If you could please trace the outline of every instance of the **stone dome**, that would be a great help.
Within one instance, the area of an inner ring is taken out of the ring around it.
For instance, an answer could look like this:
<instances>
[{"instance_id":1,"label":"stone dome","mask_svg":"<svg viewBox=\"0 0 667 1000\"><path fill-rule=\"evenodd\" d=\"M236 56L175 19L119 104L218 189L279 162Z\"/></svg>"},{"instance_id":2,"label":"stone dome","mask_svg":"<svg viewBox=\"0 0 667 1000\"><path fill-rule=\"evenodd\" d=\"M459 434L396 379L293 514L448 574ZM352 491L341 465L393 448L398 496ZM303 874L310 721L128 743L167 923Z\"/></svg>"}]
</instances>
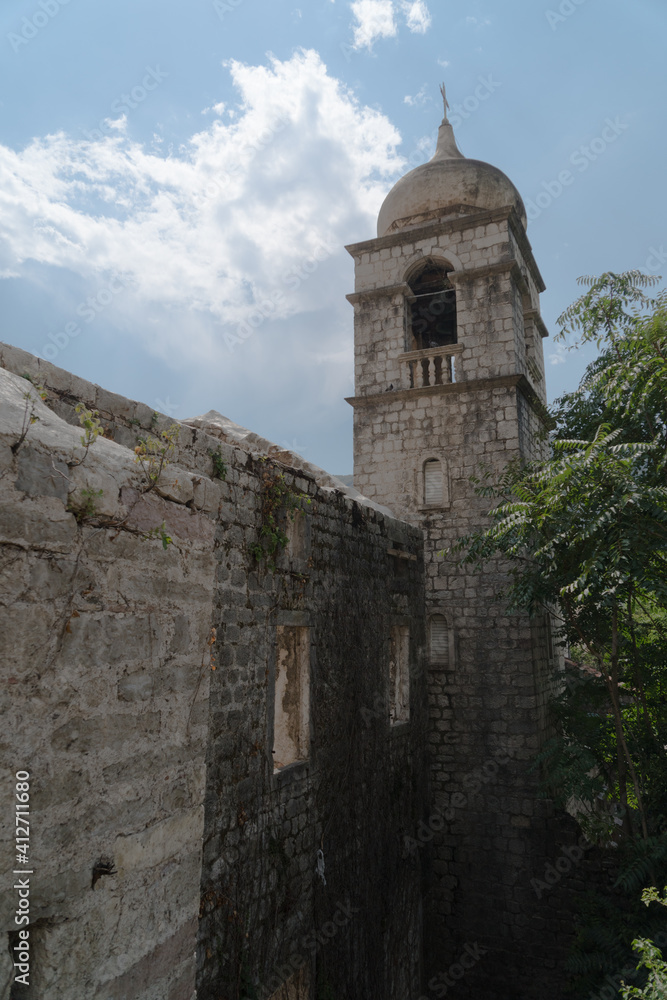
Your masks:
<instances>
[{"instance_id":1,"label":"stone dome","mask_svg":"<svg viewBox=\"0 0 667 1000\"><path fill-rule=\"evenodd\" d=\"M472 211L491 210L513 205L525 228L527 224L526 212L521 196L509 178L499 169L485 162L464 157L457 146L451 123L445 118L440 126L436 151L431 160L410 171L397 182L385 198L378 217L378 238L414 225L442 218L466 214Z\"/></svg>"}]
</instances>

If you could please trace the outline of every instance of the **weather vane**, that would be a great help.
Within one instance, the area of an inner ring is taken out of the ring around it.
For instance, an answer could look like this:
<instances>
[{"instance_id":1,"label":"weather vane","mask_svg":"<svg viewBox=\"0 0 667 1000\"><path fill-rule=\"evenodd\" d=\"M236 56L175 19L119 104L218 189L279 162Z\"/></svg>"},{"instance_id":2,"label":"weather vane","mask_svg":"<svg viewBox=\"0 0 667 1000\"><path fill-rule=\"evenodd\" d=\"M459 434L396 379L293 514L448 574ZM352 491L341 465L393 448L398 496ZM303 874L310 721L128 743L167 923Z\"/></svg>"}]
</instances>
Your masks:
<instances>
[{"instance_id":1,"label":"weather vane","mask_svg":"<svg viewBox=\"0 0 667 1000\"><path fill-rule=\"evenodd\" d=\"M449 104L447 100L446 93L446 88L444 82L440 85L440 91L443 99L444 109L444 121L448 123L448 117L447 113L449 108Z\"/></svg>"}]
</instances>

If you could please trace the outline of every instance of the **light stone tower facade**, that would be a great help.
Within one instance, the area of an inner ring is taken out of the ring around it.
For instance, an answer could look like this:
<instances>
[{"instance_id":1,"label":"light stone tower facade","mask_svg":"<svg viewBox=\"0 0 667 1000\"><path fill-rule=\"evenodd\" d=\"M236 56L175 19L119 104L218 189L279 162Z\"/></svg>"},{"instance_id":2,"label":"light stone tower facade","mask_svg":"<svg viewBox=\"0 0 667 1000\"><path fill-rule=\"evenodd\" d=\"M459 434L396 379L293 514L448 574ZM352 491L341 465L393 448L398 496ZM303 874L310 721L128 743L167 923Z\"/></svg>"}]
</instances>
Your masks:
<instances>
[{"instance_id":1,"label":"light stone tower facade","mask_svg":"<svg viewBox=\"0 0 667 1000\"><path fill-rule=\"evenodd\" d=\"M547 805L539 801L529 764L546 733L546 697L551 649L549 624L508 615L498 594L504 575L500 564L480 573L458 567L441 553L460 536L484 524L489 502L477 497L470 477L488 469L497 474L511 459L538 457L544 448L545 392L542 340L547 334L539 313L539 294L545 288L526 235L526 211L517 189L499 169L461 155L448 120L445 113L433 159L404 176L387 195L379 215L377 238L347 247L355 262L355 292L348 297L355 309L354 472L354 487L424 530L427 595L432 815L424 817L430 846L418 849L430 865L427 958L431 976L428 996L442 996L448 968L476 942L485 953L457 986L456 996L510 999L549 995L535 969L545 970L542 931L544 908L529 886L552 856Z\"/></svg>"}]
</instances>

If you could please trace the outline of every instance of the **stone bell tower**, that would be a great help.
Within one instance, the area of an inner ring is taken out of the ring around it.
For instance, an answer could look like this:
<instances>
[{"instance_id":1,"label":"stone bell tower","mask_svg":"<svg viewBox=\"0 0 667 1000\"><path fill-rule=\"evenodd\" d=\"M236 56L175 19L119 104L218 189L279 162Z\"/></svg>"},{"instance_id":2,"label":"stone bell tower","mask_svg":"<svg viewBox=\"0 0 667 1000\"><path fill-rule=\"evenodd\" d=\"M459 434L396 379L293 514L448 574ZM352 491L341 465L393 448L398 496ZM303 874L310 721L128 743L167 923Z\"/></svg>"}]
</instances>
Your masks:
<instances>
[{"instance_id":1,"label":"stone bell tower","mask_svg":"<svg viewBox=\"0 0 667 1000\"><path fill-rule=\"evenodd\" d=\"M347 297L355 310L355 396L348 400L354 408L354 486L424 531L427 592L432 815L424 817L429 845L421 850L429 873L427 962L431 976L428 996L442 996L449 968L478 944L478 957L457 986L456 996L503 1000L556 995L538 984L536 970L550 964L541 930L544 913L530 886L530 878L540 878L553 849L548 847L548 806L539 800L530 763L545 734L547 677L552 656L549 622L508 615L498 591L504 578L503 565L490 565L480 574L441 554L460 536L484 524L489 502L476 496L470 476L500 472L511 459L539 457L544 447L545 392L542 338L548 335L539 313L539 294L545 287L526 235L526 213L520 194L505 174L487 163L463 157L445 113L433 159L402 177L388 194L379 213L377 238L346 247L355 261L355 292Z\"/></svg>"}]
</instances>

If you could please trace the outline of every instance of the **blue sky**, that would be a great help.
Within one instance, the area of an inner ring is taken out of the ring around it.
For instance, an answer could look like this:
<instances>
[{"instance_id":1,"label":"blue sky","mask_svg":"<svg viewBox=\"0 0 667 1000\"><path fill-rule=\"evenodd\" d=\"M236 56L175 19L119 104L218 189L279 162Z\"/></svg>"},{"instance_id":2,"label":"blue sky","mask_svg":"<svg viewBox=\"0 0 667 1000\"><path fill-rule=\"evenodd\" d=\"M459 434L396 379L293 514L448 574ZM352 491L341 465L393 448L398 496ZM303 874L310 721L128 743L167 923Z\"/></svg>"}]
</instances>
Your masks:
<instances>
[{"instance_id":1,"label":"blue sky","mask_svg":"<svg viewBox=\"0 0 667 1000\"><path fill-rule=\"evenodd\" d=\"M342 246L375 236L375 219L384 195L403 172L430 157L441 114L438 84L445 79L460 149L503 168L533 207L528 233L547 286L541 309L553 335L558 314L577 294L576 276L632 268L667 275L667 227L664 180L667 7L662 0L472 0L465 4L436 0L112 0L4 0L0 13L0 337L95 382L182 419L214 409L334 472L350 472L352 412L342 397L352 395L353 315L344 295L353 288L352 261ZM565 352L550 340L545 343L550 398L576 385L589 354Z\"/></svg>"}]
</instances>

